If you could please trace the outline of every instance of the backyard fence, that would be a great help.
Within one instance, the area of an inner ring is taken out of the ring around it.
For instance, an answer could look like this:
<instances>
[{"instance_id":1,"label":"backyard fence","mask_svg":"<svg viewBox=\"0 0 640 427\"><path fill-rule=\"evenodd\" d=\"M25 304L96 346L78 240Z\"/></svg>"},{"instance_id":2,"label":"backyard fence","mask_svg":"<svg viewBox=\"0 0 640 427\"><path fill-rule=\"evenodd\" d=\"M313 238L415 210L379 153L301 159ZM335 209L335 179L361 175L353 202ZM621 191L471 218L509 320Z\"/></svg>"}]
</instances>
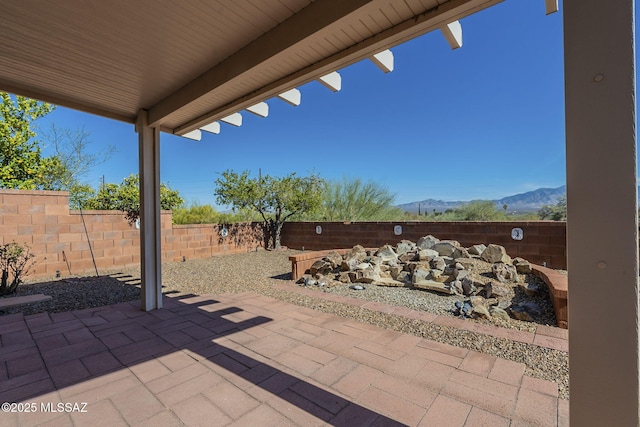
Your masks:
<instances>
[{"instance_id":1,"label":"backyard fence","mask_svg":"<svg viewBox=\"0 0 640 427\"><path fill-rule=\"evenodd\" d=\"M63 276L100 272L138 265L140 261L140 230L125 220L123 212L111 211L80 211L68 210L69 196L67 192L41 191L0 190L0 244L15 242L28 244L36 257L36 264L29 277L54 277L58 271ZM420 237L430 234L440 239L455 239L465 246L481 243L496 243L504 246L512 257L520 256L536 264L545 264L552 268L566 268L566 228L564 222L539 221L520 222L363 222L353 223L331 222L286 222L282 231L282 244L294 249L316 250L352 247L357 244L367 247L377 247L387 244L394 244L404 239L416 242ZM173 225L171 211L163 211L161 217L162 261L176 261L252 251L263 246L264 238L262 227L260 223ZM512 233L514 229L521 229L520 240L513 240Z\"/></svg>"}]
</instances>

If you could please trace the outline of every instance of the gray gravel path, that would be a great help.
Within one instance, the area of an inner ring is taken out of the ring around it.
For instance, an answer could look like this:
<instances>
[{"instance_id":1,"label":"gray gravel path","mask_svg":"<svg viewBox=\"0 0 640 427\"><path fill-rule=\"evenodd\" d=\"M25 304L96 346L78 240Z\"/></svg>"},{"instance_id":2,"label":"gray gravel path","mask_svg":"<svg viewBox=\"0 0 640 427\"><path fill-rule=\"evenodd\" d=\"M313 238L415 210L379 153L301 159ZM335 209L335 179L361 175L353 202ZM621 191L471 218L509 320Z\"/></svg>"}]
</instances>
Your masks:
<instances>
[{"instance_id":1,"label":"gray gravel path","mask_svg":"<svg viewBox=\"0 0 640 427\"><path fill-rule=\"evenodd\" d=\"M163 264L163 292L175 292L183 294L209 294L252 291L298 305L465 348L526 364L526 375L556 382L561 397L568 398L568 353L512 341L370 310L278 289L275 285L286 283L296 286L290 279L291 266L288 257L298 251L287 250L275 252L263 251ZM26 315L44 311L56 312L101 306L139 299L140 268L130 268L116 271L102 272L100 277L79 277L65 278L53 281L28 283L20 286L16 295L43 293L54 297L51 301L23 307L15 307L0 311L0 315L21 312ZM346 295L443 314L453 315L447 307L452 307L455 298L422 291L403 288L381 288L373 286L370 292L359 292L332 288L331 292L342 293ZM514 324L504 326L527 330L531 325Z\"/></svg>"}]
</instances>

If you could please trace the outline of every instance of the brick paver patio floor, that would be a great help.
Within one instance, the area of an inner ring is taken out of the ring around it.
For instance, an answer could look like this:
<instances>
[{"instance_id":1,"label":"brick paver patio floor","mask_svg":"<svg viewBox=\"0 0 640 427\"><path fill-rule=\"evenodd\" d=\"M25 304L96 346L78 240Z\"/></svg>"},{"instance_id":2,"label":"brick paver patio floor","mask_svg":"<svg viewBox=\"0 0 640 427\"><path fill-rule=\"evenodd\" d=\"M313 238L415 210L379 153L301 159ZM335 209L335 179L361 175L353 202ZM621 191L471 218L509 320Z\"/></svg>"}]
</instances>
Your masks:
<instances>
[{"instance_id":1,"label":"brick paver patio floor","mask_svg":"<svg viewBox=\"0 0 640 427\"><path fill-rule=\"evenodd\" d=\"M183 297L165 297L165 309L148 312L140 311L138 302L58 314L16 315L0 316L0 402L21 402L10 408L23 411L0 413L1 426L180 426L293 426L297 425L372 426L568 426L568 401L558 398L556 384L524 376L525 365L309 309L253 293Z\"/></svg>"}]
</instances>

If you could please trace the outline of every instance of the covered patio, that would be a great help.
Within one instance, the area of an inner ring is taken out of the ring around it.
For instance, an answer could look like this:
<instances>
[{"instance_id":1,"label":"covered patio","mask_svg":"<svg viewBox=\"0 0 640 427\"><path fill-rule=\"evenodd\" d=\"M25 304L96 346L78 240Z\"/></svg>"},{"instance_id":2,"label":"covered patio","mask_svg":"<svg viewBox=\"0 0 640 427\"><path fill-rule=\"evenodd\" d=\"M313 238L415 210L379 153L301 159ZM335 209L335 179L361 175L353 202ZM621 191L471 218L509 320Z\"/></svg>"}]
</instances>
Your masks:
<instances>
[{"instance_id":1,"label":"covered patio","mask_svg":"<svg viewBox=\"0 0 640 427\"><path fill-rule=\"evenodd\" d=\"M169 426L183 417L198 416L203 407L211 408L207 421L218 411L224 422L253 423L241 417L257 413L262 422L290 411L288 421L304 424L310 415L331 425L354 415L384 425L399 422L416 425L432 416L466 414L464 422L486 419L523 421L519 396L530 392L529 380L507 376L498 359L485 360L469 352L429 348L431 343L375 329L333 340L334 327L359 331L362 326L247 295L198 297L190 303L163 298L160 249L159 142L161 131L198 139L202 131L219 133L219 121L241 125L241 109L263 116L269 114L267 100L275 96L294 105L300 101L297 86L316 79L336 91L341 83L337 69L367 58L387 72L393 68L392 46L435 29L442 32L453 49L463 45L460 19L500 2L496 0L441 0L383 1L297 0L229 2L163 1L110 2L52 1L37 3L2 0L0 19L0 89L134 124L139 137L142 208L142 311L128 305L92 312L26 318L3 317L3 355L24 351L14 368L30 361L70 367L96 350L95 372L85 371L76 379L66 370L24 368L31 393L1 396L6 401L37 395L39 400L63 400L76 395L98 402L95 413L112 413L124 423L135 424L138 410L158 407L163 389L178 390L171 381L188 376L188 364L195 371L184 387L198 390L182 409L157 411ZM638 233L635 105L634 1L564 0L564 23L568 213L569 310L571 366L571 420L576 426L636 425L640 423L638 307ZM446 368L431 370L435 382L442 371L451 373L437 391L414 381L420 402L405 399L403 410L388 408L394 397L394 379L412 376L406 372L394 376L379 367L379 359L362 360L360 345L372 350L381 346L399 358L414 355L422 366L456 360L455 373ZM348 360L349 371L362 370L372 383L364 389L349 381L349 374L324 388L306 372L293 373L277 358L295 353L308 350L301 358L324 364L325 352ZM223 408L225 393L233 385L240 398L256 404L254 408ZM485 365L485 377L469 378L464 367L473 364ZM107 334L126 342L111 349L100 337L101 323ZM187 316L195 316L193 336L180 332ZM496 389L513 399L487 407ZM244 315L214 313L225 305L239 308ZM566 420L564 407L543 426ZM558 8L557 0L539 0L550 13ZM197 341L214 354L203 354L187 346ZM146 361L127 359L128 347L143 355ZM155 374L159 385L154 396L141 377L152 383ZM543 401L554 407L555 398L535 389ZM115 425L105 414L98 421L89 414L92 423ZM149 398L148 406L125 397L128 390L139 399ZM269 325L287 324L286 333L270 330ZM216 327L226 324L236 333L226 335ZM263 386L265 371L278 380ZM459 384L477 382L473 393ZM136 336L108 330L120 327ZM331 350L333 344L342 342L348 347ZM281 390L280 381L294 381ZM32 381L31 370L43 378ZM202 302L220 297L219 304ZM384 373L378 381L373 369ZM132 386L121 391L121 382ZM314 398L299 400L305 394Z\"/></svg>"},{"instance_id":2,"label":"covered patio","mask_svg":"<svg viewBox=\"0 0 640 427\"><path fill-rule=\"evenodd\" d=\"M568 400L558 398L557 384L524 375L526 365L426 339L320 312L250 292L236 294L164 297L164 309L144 312L134 303L52 314L44 313L25 317L19 314L0 317L3 342L0 355L9 372L1 372L0 393L4 401L28 403L31 412L3 413L2 425L31 426L41 425L176 426L234 425L243 426L327 425L342 426L506 426L521 425L568 426ZM533 340L541 346L562 347L567 345L561 331L550 328L531 337L511 330L514 339ZM425 317L421 320L448 323L456 319L438 319L425 313L407 313L406 308L401 314ZM366 306L371 310L390 312L399 308L380 304ZM483 332L501 334L507 332L493 326ZM336 298L343 303L354 303L345 298Z\"/></svg>"}]
</instances>

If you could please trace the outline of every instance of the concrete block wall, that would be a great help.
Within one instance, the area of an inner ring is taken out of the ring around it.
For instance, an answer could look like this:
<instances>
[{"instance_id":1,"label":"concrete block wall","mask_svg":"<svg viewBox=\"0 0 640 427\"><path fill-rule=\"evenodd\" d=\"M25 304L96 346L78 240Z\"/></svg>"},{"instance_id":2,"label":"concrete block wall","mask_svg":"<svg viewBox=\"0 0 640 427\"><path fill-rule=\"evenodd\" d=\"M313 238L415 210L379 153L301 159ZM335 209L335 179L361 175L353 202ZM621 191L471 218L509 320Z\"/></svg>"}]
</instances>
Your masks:
<instances>
[{"instance_id":1,"label":"concrete block wall","mask_svg":"<svg viewBox=\"0 0 640 427\"><path fill-rule=\"evenodd\" d=\"M295 249L320 250L352 247L357 244L367 247L379 247L385 244L396 244L404 239L413 241L430 234L442 240L449 239L458 241L465 247L482 243L486 244L493 243L502 245L512 257L521 257L540 265L544 263L551 268L566 269L566 223L553 221L500 222L362 222L354 223L332 222L327 223L301 222L285 223L282 234L282 244ZM511 233L513 228L523 229L523 240L512 240ZM397 224L402 227L402 235L394 235L394 228ZM322 228L322 234L316 234L316 228L319 224Z\"/></svg>"},{"instance_id":2,"label":"concrete block wall","mask_svg":"<svg viewBox=\"0 0 640 427\"><path fill-rule=\"evenodd\" d=\"M112 211L70 211L68 207L69 197L68 192L42 191L0 190L0 244L15 242L28 244L35 255L36 264L28 277L54 277L58 270L62 276L94 273L94 259L99 272L140 264L140 231L126 221L122 212ZM228 234L225 238L220 235L222 225L173 225L171 211L163 211L161 217L163 261L209 257L219 254L245 252L262 245L263 235L260 224L248 223L227 225Z\"/></svg>"}]
</instances>

